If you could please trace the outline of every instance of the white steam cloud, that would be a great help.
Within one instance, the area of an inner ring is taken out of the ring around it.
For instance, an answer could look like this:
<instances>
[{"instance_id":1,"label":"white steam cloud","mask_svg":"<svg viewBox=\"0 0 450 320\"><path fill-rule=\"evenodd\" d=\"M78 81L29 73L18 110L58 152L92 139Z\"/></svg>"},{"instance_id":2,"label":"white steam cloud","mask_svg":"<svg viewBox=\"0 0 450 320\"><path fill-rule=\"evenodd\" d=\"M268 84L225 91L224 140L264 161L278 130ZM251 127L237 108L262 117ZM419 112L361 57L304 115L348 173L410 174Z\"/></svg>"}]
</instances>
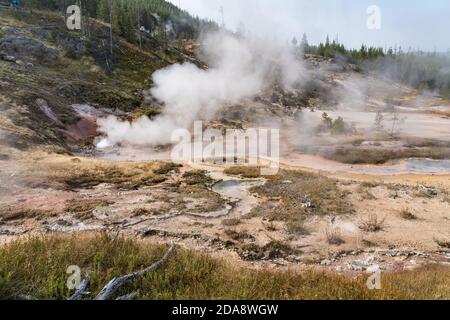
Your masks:
<instances>
[{"instance_id":1,"label":"white steam cloud","mask_svg":"<svg viewBox=\"0 0 450 320\"><path fill-rule=\"evenodd\" d=\"M254 97L277 80L287 89L305 77L305 70L301 62L292 54L287 46L256 38L250 39L223 32L214 32L206 35L202 40L202 58L210 68L202 69L191 63L176 64L153 73L153 80L154 86L151 91L152 95L165 105L162 115L153 120L143 117L134 122L122 121L113 116L98 120L99 131L105 134L105 138L99 143L97 147L106 147L122 142L126 142L135 145L147 145L152 146L170 143L171 133L177 129L188 129L195 120L211 120L222 107L228 104L235 104L246 98Z\"/></svg>"}]
</instances>

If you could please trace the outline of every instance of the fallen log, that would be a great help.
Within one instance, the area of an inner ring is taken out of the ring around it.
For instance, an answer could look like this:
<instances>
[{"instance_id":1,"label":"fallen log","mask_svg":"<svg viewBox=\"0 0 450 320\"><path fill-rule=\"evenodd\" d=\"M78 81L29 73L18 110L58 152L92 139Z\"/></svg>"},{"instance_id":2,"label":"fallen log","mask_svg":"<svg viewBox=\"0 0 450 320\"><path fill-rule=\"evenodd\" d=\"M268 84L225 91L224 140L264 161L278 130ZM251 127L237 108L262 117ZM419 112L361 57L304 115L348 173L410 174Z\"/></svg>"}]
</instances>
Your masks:
<instances>
[{"instance_id":1,"label":"fallen log","mask_svg":"<svg viewBox=\"0 0 450 320\"><path fill-rule=\"evenodd\" d=\"M82 281L80 285L73 295L69 297L68 301L69 300L81 300L83 296L90 294L88 293L90 292L86 292L87 287L89 283L90 279L88 275L86 275L86 276Z\"/></svg>"},{"instance_id":2,"label":"fallen log","mask_svg":"<svg viewBox=\"0 0 450 320\"><path fill-rule=\"evenodd\" d=\"M110 281L100 292L94 300L108 300L119 288L135 279L155 270L159 268L169 257L175 248L175 244L173 242L169 249L160 260L156 262L147 268L124 276L115 278ZM126 296L121 297L121 298L129 296L136 293L131 294ZM122 300L128 300L126 299L119 299Z\"/></svg>"},{"instance_id":3,"label":"fallen log","mask_svg":"<svg viewBox=\"0 0 450 320\"><path fill-rule=\"evenodd\" d=\"M136 292L132 292L132 293L116 298L116 300L132 300L136 297L138 293Z\"/></svg>"}]
</instances>

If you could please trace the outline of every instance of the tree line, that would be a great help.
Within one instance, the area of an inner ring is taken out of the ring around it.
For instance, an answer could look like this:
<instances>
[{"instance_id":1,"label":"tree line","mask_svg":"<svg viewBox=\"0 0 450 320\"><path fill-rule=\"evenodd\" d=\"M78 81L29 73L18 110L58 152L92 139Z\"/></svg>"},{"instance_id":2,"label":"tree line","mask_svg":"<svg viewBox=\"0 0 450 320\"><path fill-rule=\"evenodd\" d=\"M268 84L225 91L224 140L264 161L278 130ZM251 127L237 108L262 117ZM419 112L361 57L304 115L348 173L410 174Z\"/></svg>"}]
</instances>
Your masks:
<instances>
[{"instance_id":1,"label":"tree line","mask_svg":"<svg viewBox=\"0 0 450 320\"><path fill-rule=\"evenodd\" d=\"M295 37L292 40L292 45L301 55L306 54L316 55L328 58L336 58L346 62L356 64L364 70L378 73L388 78L408 85L421 91L433 91L442 95L447 98L450 98L450 53L425 52L420 50L414 50L410 48L405 52L401 46L396 45L387 49L379 47L367 46L363 44L359 49L349 49L339 42L337 38L332 41L327 37L325 43L320 43L316 45L309 44L308 39L305 33L299 42Z\"/></svg>"},{"instance_id":2,"label":"tree line","mask_svg":"<svg viewBox=\"0 0 450 320\"><path fill-rule=\"evenodd\" d=\"M100 19L113 24L114 31L124 37L129 41L135 43L139 40L140 32L145 32L159 37L180 38L195 38L203 28L216 27L215 23L192 16L187 12L164 0L68 0L23 0L23 6L27 8L65 12L69 5L76 4L80 6L83 17Z\"/></svg>"},{"instance_id":3,"label":"tree line","mask_svg":"<svg viewBox=\"0 0 450 320\"><path fill-rule=\"evenodd\" d=\"M328 35L325 42L321 42L317 45L313 45L308 42L307 34L303 34L300 42L294 37L291 44L300 52L303 54L311 54L321 56L328 58L345 58L348 62L355 63L368 59L373 59L386 56L386 54L383 48L363 45L358 49L348 49L341 43L340 43L338 38L331 41Z\"/></svg>"}]
</instances>

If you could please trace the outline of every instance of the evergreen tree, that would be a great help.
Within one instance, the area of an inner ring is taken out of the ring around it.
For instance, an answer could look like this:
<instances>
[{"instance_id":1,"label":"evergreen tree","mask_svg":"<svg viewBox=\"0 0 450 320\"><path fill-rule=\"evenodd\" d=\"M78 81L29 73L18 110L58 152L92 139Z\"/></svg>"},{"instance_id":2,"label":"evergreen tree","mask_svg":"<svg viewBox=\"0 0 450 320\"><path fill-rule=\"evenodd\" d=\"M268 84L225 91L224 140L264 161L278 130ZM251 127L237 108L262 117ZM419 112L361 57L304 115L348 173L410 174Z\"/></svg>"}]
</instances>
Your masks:
<instances>
[{"instance_id":1,"label":"evergreen tree","mask_svg":"<svg viewBox=\"0 0 450 320\"><path fill-rule=\"evenodd\" d=\"M304 33L302 37L300 45L301 49L303 52L304 53L309 53L309 45L306 33Z\"/></svg>"}]
</instances>

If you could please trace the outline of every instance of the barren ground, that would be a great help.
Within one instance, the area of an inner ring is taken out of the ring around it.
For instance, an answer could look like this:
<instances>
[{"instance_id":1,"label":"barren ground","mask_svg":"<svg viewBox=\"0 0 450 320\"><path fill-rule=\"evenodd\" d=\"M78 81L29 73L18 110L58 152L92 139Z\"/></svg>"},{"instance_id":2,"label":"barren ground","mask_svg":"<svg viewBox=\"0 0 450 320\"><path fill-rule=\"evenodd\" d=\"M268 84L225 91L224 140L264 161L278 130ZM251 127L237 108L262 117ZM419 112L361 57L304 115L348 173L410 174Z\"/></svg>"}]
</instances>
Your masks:
<instances>
[{"instance_id":1,"label":"barren ground","mask_svg":"<svg viewBox=\"0 0 450 320\"><path fill-rule=\"evenodd\" d=\"M225 257L250 268L283 268L296 269L323 268L345 273L361 272L378 268L391 271L416 268L424 264L435 263L450 264L450 253L447 247L450 235L450 175L414 175L392 176L326 173L284 166L278 177L266 178L248 175L250 168L239 168L230 174L224 173L224 167L211 165L177 166L162 162L114 162L62 155L49 154L39 151L25 153L2 150L10 159L1 161L1 176L3 182L0 202L2 213L0 233L3 242L22 236L55 233L71 233L87 230L95 230L137 238L150 238L159 242L174 240L182 246ZM376 230L368 230L363 225L370 225L371 221ZM241 174L251 178L242 178L235 174ZM320 181L312 186L310 181ZM292 192L296 199L289 197ZM320 197L327 198L325 203Z\"/></svg>"}]
</instances>

